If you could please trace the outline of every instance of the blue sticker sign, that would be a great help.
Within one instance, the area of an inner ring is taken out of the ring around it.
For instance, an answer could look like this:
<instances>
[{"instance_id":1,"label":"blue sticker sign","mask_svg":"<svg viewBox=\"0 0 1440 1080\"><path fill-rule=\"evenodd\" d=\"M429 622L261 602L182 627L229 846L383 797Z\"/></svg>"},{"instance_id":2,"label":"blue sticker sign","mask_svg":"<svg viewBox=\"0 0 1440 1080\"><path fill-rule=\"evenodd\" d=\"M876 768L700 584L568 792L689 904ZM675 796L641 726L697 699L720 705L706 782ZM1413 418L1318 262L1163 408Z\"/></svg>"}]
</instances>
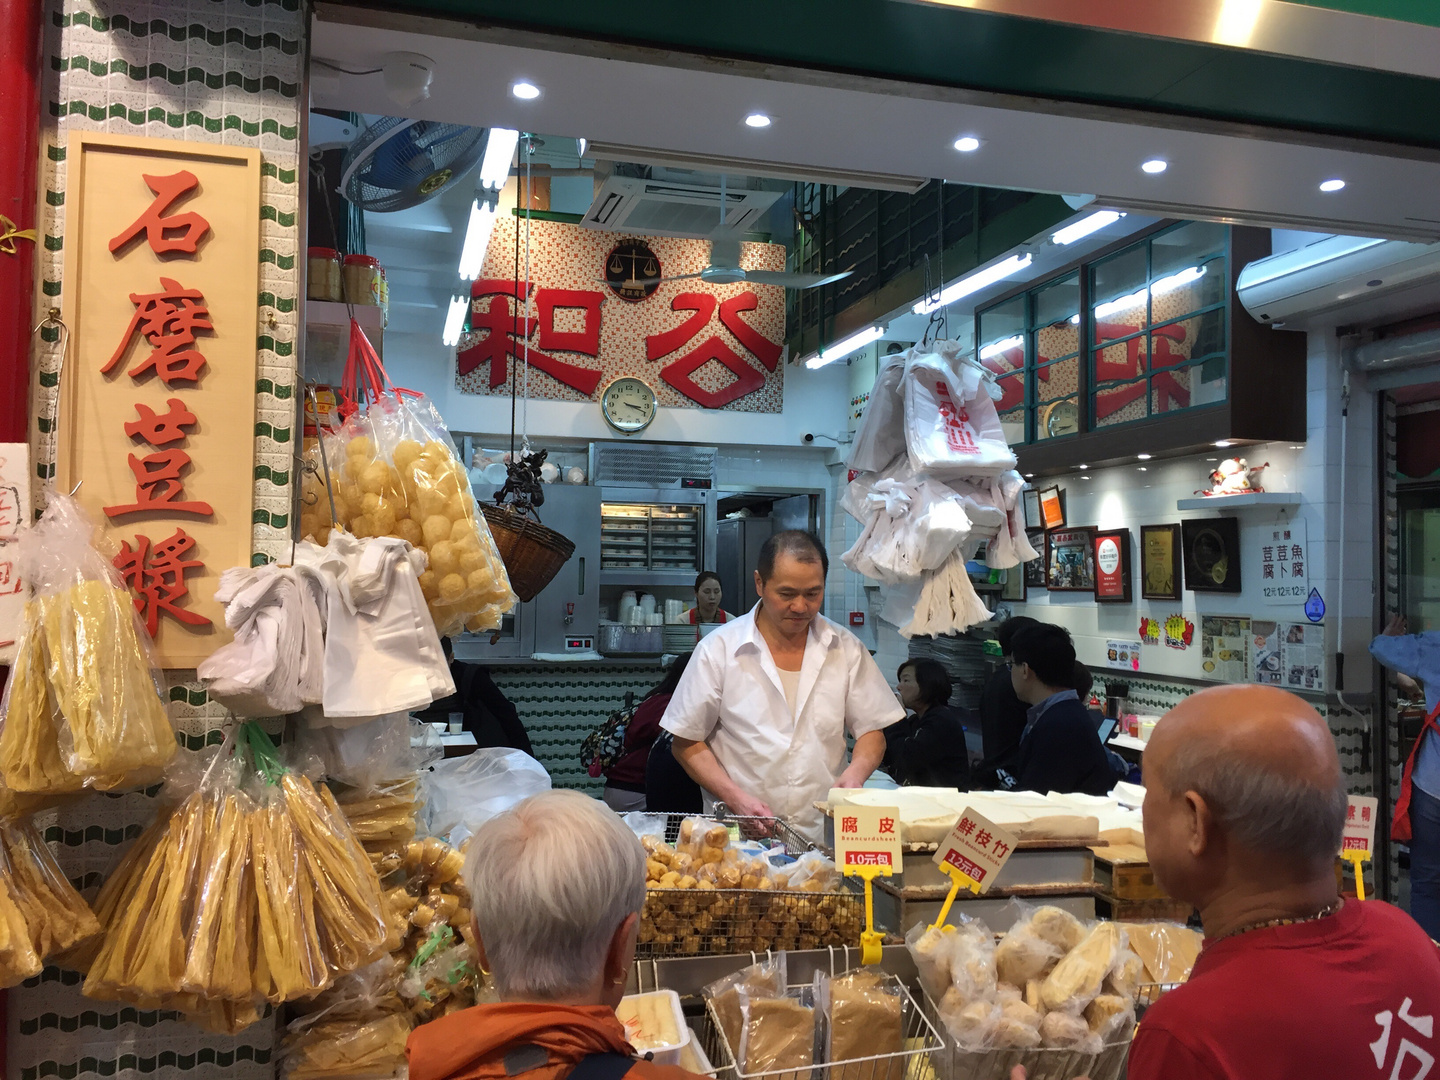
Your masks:
<instances>
[{"instance_id":1,"label":"blue sticker sign","mask_svg":"<svg viewBox=\"0 0 1440 1080\"><path fill-rule=\"evenodd\" d=\"M1304 605L1304 612L1307 618L1313 623L1318 623L1323 619L1326 609L1324 602L1317 588L1312 588Z\"/></svg>"}]
</instances>

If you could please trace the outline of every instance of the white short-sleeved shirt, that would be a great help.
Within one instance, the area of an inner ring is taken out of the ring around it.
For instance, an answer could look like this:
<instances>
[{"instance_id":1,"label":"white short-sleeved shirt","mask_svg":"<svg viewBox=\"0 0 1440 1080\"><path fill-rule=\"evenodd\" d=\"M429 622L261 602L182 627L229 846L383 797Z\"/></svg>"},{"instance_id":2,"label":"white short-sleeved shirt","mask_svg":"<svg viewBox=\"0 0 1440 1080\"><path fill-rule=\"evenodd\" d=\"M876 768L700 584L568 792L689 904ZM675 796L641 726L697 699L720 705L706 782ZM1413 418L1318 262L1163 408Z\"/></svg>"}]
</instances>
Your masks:
<instances>
[{"instance_id":1,"label":"white short-sleeved shirt","mask_svg":"<svg viewBox=\"0 0 1440 1080\"><path fill-rule=\"evenodd\" d=\"M823 833L821 816L812 804L823 800L846 766L846 732L857 738L897 722L905 713L864 645L850 632L819 614L810 625L794 710L788 705L779 672L755 621L754 609L718 628L699 642L667 708L661 726L680 738L706 742L737 785L795 824L807 837L817 841ZM716 800L705 791L705 807L708 812Z\"/></svg>"}]
</instances>

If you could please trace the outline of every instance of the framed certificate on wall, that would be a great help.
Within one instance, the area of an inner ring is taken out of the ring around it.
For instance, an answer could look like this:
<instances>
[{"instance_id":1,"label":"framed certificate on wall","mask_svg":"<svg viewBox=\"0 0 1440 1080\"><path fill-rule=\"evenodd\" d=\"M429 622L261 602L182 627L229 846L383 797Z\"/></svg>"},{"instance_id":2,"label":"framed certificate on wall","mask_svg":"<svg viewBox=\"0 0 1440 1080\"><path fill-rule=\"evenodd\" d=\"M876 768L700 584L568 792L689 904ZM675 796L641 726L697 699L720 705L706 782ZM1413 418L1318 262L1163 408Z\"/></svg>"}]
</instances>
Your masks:
<instances>
[{"instance_id":1,"label":"framed certificate on wall","mask_svg":"<svg viewBox=\"0 0 1440 1080\"><path fill-rule=\"evenodd\" d=\"M1180 528L1178 524L1158 524L1141 526L1141 594L1144 599L1181 600L1180 541Z\"/></svg>"},{"instance_id":2,"label":"framed certificate on wall","mask_svg":"<svg viewBox=\"0 0 1440 1080\"><path fill-rule=\"evenodd\" d=\"M1043 526L1047 531L1065 527L1066 521L1066 511L1064 491L1058 485L1039 491L1039 501Z\"/></svg>"},{"instance_id":3,"label":"framed certificate on wall","mask_svg":"<svg viewBox=\"0 0 1440 1080\"><path fill-rule=\"evenodd\" d=\"M1095 600L1102 603L1128 603L1132 602L1131 569L1131 542L1129 529L1097 530L1094 537Z\"/></svg>"}]
</instances>

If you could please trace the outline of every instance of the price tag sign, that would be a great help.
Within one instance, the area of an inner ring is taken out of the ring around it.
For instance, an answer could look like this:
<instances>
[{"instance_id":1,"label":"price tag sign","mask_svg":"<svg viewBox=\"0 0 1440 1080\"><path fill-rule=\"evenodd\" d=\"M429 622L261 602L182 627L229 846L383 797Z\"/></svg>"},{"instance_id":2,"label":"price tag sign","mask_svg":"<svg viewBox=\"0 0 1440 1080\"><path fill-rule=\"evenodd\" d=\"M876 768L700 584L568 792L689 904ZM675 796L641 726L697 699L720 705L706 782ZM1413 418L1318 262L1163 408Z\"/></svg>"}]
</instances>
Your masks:
<instances>
[{"instance_id":1,"label":"price tag sign","mask_svg":"<svg viewBox=\"0 0 1440 1080\"><path fill-rule=\"evenodd\" d=\"M1012 854L1018 842L1017 837L967 807L934 855L934 862L943 869L949 868L962 874L976 884L980 893L987 892L993 885L1001 870Z\"/></svg>"},{"instance_id":2,"label":"price tag sign","mask_svg":"<svg viewBox=\"0 0 1440 1080\"><path fill-rule=\"evenodd\" d=\"M1351 795L1348 799L1347 815L1343 833L1341 855L1357 851L1368 853L1373 852L1379 804L1377 798Z\"/></svg>"},{"instance_id":3,"label":"price tag sign","mask_svg":"<svg viewBox=\"0 0 1440 1080\"><path fill-rule=\"evenodd\" d=\"M834 808L836 862L843 873L853 873L863 867L880 867L883 873L897 874L902 872L903 858L900 831L900 815L897 808L875 807L841 804Z\"/></svg>"}]
</instances>

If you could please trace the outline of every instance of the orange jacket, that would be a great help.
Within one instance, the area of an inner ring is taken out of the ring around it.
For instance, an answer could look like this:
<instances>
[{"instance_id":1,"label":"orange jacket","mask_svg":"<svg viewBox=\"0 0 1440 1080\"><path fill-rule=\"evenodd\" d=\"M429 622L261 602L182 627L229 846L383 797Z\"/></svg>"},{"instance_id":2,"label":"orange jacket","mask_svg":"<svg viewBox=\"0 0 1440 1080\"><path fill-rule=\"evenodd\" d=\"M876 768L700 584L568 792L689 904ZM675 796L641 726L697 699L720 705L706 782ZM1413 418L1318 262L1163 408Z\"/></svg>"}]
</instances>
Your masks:
<instances>
[{"instance_id":1,"label":"orange jacket","mask_svg":"<svg viewBox=\"0 0 1440 1080\"><path fill-rule=\"evenodd\" d=\"M502 1004L477 1005L424 1025L412 1031L407 1044L410 1080L514 1080L516 1075L529 1080L563 1080L582 1058L593 1053L634 1054L612 1009L602 1006L573 1007L555 1004ZM678 1067L638 1061L625 1080L707 1080ZM508 1073L505 1059L510 1050L533 1045L546 1051L546 1063L514 1074Z\"/></svg>"}]
</instances>

